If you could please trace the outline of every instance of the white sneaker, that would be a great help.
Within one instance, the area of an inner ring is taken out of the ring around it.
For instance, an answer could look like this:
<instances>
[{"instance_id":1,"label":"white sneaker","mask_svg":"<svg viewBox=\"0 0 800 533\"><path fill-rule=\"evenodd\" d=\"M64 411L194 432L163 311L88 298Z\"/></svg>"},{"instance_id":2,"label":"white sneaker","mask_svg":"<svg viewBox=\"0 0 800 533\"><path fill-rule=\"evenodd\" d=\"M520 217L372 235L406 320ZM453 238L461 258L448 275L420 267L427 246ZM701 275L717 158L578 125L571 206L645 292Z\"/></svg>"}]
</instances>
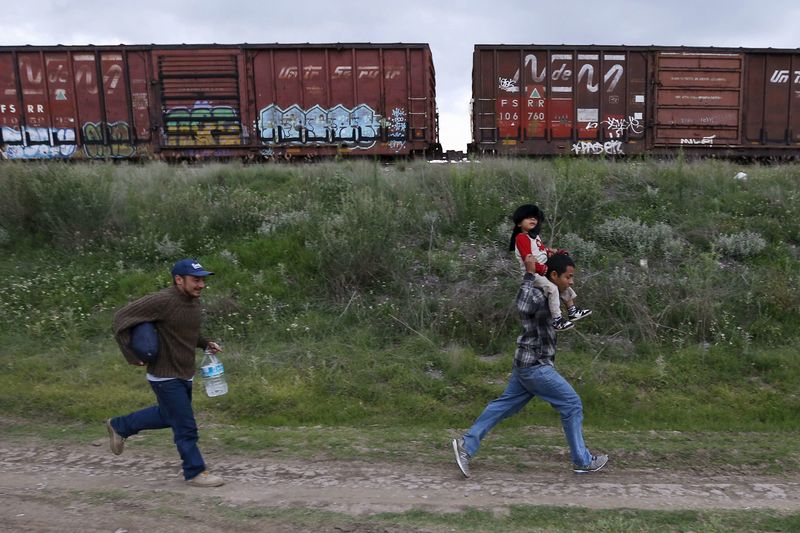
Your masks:
<instances>
[{"instance_id":1,"label":"white sneaker","mask_svg":"<svg viewBox=\"0 0 800 533\"><path fill-rule=\"evenodd\" d=\"M456 462L461 472L466 478L470 477L470 472L469 465L470 457L463 445L463 439L453 439L452 444L455 455Z\"/></svg>"},{"instance_id":2,"label":"white sneaker","mask_svg":"<svg viewBox=\"0 0 800 533\"><path fill-rule=\"evenodd\" d=\"M204 471L195 477L190 479L186 481L187 484L200 487L216 487L224 485L224 480L220 476L212 475L208 471Z\"/></svg>"},{"instance_id":3,"label":"white sneaker","mask_svg":"<svg viewBox=\"0 0 800 533\"><path fill-rule=\"evenodd\" d=\"M568 314L569 320L573 321L573 322L581 319L592 314L592 311L588 309L576 309Z\"/></svg>"},{"instance_id":4,"label":"white sneaker","mask_svg":"<svg viewBox=\"0 0 800 533\"><path fill-rule=\"evenodd\" d=\"M552 323L553 328L557 331L562 331L570 329L574 327L573 321L566 320L562 317L557 317L559 318L554 319Z\"/></svg>"},{"instance_id":5,"label":"white sneaker","mask_svg":"<svg viewBox=\"0 0 800 533\"><path fill-rule=\"evenodd\" d=\"M589 473L598 471L604 467L608 462L609 458L608 455L603 454L594 456L596 455L591 456L590 464L582 467L575 466L573 469L575 473Z\"/></svg>"}]
</instances>

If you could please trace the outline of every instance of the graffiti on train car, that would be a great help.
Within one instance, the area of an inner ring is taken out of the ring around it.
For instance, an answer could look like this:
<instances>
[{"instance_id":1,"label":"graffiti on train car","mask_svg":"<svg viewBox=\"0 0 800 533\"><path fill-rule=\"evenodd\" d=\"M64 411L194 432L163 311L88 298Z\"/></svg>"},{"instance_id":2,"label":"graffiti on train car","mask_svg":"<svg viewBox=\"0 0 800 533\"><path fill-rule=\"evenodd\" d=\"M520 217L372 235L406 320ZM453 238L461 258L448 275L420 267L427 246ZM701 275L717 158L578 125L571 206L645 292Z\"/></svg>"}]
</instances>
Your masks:
<instances>
[{"instance_id":1,"label":"graffiti on train car","mask_svg":"<svg viewBox=\"0 0 800 533\"><path fill-rule=\"evenodd\" d=\"M607 67L603 75L603 81L606 92L613 92L623 77L625 69L623 63L626 57L622 54L606 55L606 60L620 61ZM569 82L572 78L573 72L570 66L572 59L572 54L553 54L551 58L551 72L549 76L552 81ZM529 82L543 83L548 76L548 69L546 65L539 67L539 60L535 54L525 55L524 68L530 68ZM581 83L585 78L586 87L589 92L597 92L600 88L599 79L595 82L595 66L589 63L580 64L577 82ZM518 68L511 78L501 78L501 89L511 92L519 92L518 84L523 70Z\"/></svg>"},{"instance_id":2,"label":"graffiti on train car","mask_svg":"<svg viewBox=\"0 0 800 533\"><path fill-rule=\"evenodd\" d=\"M704 136L701 138L680 138L680 145L701 145L712 146L717 135L711 135L709 136Z\"/></svg>"},{"instance_id":3,"label":"graffiti on train car","mask_svg":"<svg viewBox=\"0 0 800 533\"><path fill-rule=\"evenodd\" d=\"M79 145L75 129L71 128L25 127L20 128L0 127L0 151L3 157L9 159L64 159L73 157ZM83 149L86 157L91 159L122 158L134 157L136 150L133 145L129 125L124 121L107 124L102 122L90 122L83 124L81 129L83 134ZM102 136L105 129L106 137Z\"/></svg>"},{"instance_id":4,"label":"graffiti on train car","mask_svg":"<svg viewBox=\"0 0 800 533\"><path fill-rule=\"evenodd\" d=\"M174 107L167 110L164 114L164 145L169 146L226 145L243 145L243 130L238 112L232 106L213 105L205 101L197 101L191 107L185 106Z\"/></svg>"},{"instance_id":5,"label":"graffiti on train car","mask_svg":"<svg viewBox=\"0 0 800 533\"><path fill-rule=\"evenodd\" d=\"M82 128L84 141L84 151L87 157L93 159L116 158L129 158L135 155L136 149L132 142L131 129L128 123L123 121L105 124L100 122L91 122L83 124ZM106 128L107 139L103 139L103 128Z\"/></svg>"},{"instance_id":6,"label":"graffiti on train car","mask_svg":"<svg viewBox=\"0 0 800 533\"><path fill-rule=\"evenodd\" d=\"M405 110L398 108L394 108L391 113L391 119L389 120L388 131L389 147L395 151L399 151L405 148L406 142L407 122L407 118Z\"/></svg>"},{"instance_id":7,"label":"graffiti on train car","mask_svg":"<svg viewBox=\"0 0 800 533\"><path fill-rule=\"evenodd\" d=\"M555 53L543 58L533 54L526 54L522 66L497 77L497 86L501 96L496 99L496 124L499 137L505 139L544 140L548 134L562 138L574 137L576 127L580 137L599 135L598 139L575 140L570 146L570 153L577 155L625 155L624 142L628 135L641 136L644 132L644 116L638 112L628 115L602 112L595 100L588 100L588 95L604 92L603 101L611 105L619 104L623 95L627 58L626 54L572 53ZM573 108L577 97L596 105Z\"/></svg>"},{"instance_id":8,"label":"graffiti on train car","mask_svg":"<svg viewBox=\"0 0 800 533\"><path fill-rule=\"evenodd\" d=\"M94 95L98 94L98 89L97 70L95 64L95 60L93 55L77 55L75 58L75 85L78 90ZM107 94L112 94L122 82L124 85L123 72L123 66L120 64L113 64L106 68L102 78L103 87L105 87ZM122 60L121 56L114 56L114 59L118 61Z\"/></svg>"},{"instance_id":9,"label":"graffiti on train car","mask_svg":"<svg viewBox=\"0 0 800 533\"><path fill-rule=\"evenodd\" d=\"M76 151L77 146L75 129L68 128L27 127L18 128L4 127L0 128L0 151L5 158L10 159L62 159L71 157Z\"/></svg>"},{"instance_id":10,"label":"graffiti on train car","mask_svg":"<svg viewBox=\"0 0 800 533\"><path fill-rule=\"evenodd\" d=\"M98 94L98 78L95 54L75 54L74 59L74 82L76 89L94 95ZM125 82L121 54L111 54L103 57L103 62L110 61L117 62L107 66L103 65L102 82L108 94L112 94L119 86L124 86ZM44 85L45 74L40 64L32 62L28 58L22 57L19 63L20 77L26 86L33 86ZM70 82L69 67L65 60L57 57L47 57L47 83L51 85L56 84L65 84Z\"/></svg>"},{"instance_id":11,"label":"graffiti on train car","mask_svg":"<svg viewBox=\"0 0 800 533\"><path fill-rule=\"evenodd\" d=\"M406 110L394 107L389 118L384 119L369 106L362 103L351 109L339 104L329 109L316 105L306 110L296 104L284 109L277 105L272 104L260 110L257 128L261 141L270 146L285 144L342 144L351 149L370 149L380 140L382 131L385 127L390 148L399 151L405 146L407 127Z\"/></svg>"},{"instance_id":12,"label":"graffiti on train car","mask_svg":"<svg viewBox=\"0 0 800 533\"><path fill-rule=\"evenodd\" d=\"M615 140L608 141L601 142L593 141L580 141L572 144L571 151L573 154L580 155L624 155L623 145L621 141Z\"/></svg>"},{"instance_id":13,"label":"graffiti on train car","mask_svg":"<svg viewBox=\"0 0 800 533\"><path fill-rule=\"evenodd\" d=\"M627 133L631 133L637 135L641 134L644 130L643 121L636 117L632 116L625 117L619 116L609 116L601 122L591 121L586 122L585 130L596 130L601 125L605 127L605 131L611 139L621 138ZM580 122L580 114L579 119Z\"/></svg>"}]
</instances>

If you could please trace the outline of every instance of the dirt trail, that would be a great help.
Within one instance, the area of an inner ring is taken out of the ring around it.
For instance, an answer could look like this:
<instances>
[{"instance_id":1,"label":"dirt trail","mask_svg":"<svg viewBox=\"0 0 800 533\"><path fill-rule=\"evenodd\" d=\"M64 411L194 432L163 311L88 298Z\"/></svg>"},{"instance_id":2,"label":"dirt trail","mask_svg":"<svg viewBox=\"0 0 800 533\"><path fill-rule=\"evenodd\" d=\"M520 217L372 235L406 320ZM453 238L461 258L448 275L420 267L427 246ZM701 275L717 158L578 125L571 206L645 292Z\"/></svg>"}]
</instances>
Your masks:
<instances>
[{"instance_id":1,"label":"dirt trail","mask_svg":"<svg viewBox=\"0 0 800 533\"><path fill-rule=\"evenodd\" d=\"M149 527L178 531L190 527L201 532L223 529L225 521L219 505L229 510L286 508L328 510L347 514L357 523L358 517L380 512L399 512L416 509L451 513L470 507L502 511L512 504L573 506L596 508L684 509L732 509L761 508L800 512L800 482L790 478L672 472L663 470L639 471L616 469L612 461L604 471L588 475L547 471L539 472L487 471L475 460L471 479L463 479L453 464L370 463L354 461L325 461L315 462L236 456L223 459L206 457L214 471L228 481L224 487L209 489L190 488L181 481L177 457L129 446L121 457L110 454L104 441L84 446L48 445L42 442L6 441L0 437L0 496L5 504L0 507L0 523L14 531L144 531ZM281 530L281 522L270 522L273 529L264 529L263 519L252 530ZM371 531L360 527L348 529L337 526L329 531ZM249 531L247 515L237 530Z\"/></svg>"}]
</instances>

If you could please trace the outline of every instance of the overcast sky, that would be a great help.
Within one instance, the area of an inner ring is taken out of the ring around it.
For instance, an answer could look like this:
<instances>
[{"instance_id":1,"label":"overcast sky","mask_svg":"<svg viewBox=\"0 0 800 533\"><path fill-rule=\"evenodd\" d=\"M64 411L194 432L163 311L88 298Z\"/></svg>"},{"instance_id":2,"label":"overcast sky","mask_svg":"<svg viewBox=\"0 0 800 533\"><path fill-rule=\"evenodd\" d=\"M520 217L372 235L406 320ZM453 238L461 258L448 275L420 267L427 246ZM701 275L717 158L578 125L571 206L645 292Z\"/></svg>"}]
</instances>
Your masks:
<instances>
[{"instance_id":1,"label":"overcast sky","mask_svg":"<svg viewBox=\"0 0 800 533\"><path fill-rule=\"evenodd\" d=\"M430 43L435 64L441 141L445 149L464 150L470 138L469 105L471 94L472 51L474 44L520 44L677 45L800 48L800 0L753 1L737 0L674 0L669 2L648 0L564 1L519 0L513 1L452 1L444 2L409 0L392 2L336 0L275 1L215 0L42 0L6 1L0 10L0 45L228 43L327 43L331 42Z\"/></svg>"}]
</instances>

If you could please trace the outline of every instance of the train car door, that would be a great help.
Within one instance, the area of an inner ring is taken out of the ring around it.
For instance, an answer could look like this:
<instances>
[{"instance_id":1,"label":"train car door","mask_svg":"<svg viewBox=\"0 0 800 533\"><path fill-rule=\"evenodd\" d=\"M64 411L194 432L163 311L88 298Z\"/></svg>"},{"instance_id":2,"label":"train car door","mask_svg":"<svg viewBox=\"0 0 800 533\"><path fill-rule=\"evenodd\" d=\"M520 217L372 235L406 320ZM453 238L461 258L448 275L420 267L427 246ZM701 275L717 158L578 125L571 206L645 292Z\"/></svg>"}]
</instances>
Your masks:
<instances>
[{"instance_id":1,"label":"train car door","mask_svg":"<svg viewBox=\"0 0 800 533\"><path fill-rule=\"evenodd\" d=\"M766 144L771 145L800 143L800 54L759 53L751 52L746 56L746 91L744 104L745 118L745 139L750 144Z\"/></svg>"},{"instance_id":2,"label":"train car door","mask_svg":"<svg viewBox=\"0 0 800 533\"><path fill-rule=\"evenodd\" d=\"M191 149L195 151L207 150L220 155L231 155L226 150L247 144L248 131L243 125L240 91L243 55L238 49L224 48L205 48L196 50L176 49L154 50L154 63L159 102L161 129L159 142L161 149Z\"/></svg>"},{"instance_id":3,"label":"train car door","mask_svg":"<svg viewBox=\"0 0 800 533\"><path fill-rule=\"evenodd\" d=\"M690 149L738 145L740 141L742 78L743 56L738 53L722 53L698 51L663 51L656 54L655 122L654 139L656 146L682 147Z\"/></svg>"}]
</instances>

